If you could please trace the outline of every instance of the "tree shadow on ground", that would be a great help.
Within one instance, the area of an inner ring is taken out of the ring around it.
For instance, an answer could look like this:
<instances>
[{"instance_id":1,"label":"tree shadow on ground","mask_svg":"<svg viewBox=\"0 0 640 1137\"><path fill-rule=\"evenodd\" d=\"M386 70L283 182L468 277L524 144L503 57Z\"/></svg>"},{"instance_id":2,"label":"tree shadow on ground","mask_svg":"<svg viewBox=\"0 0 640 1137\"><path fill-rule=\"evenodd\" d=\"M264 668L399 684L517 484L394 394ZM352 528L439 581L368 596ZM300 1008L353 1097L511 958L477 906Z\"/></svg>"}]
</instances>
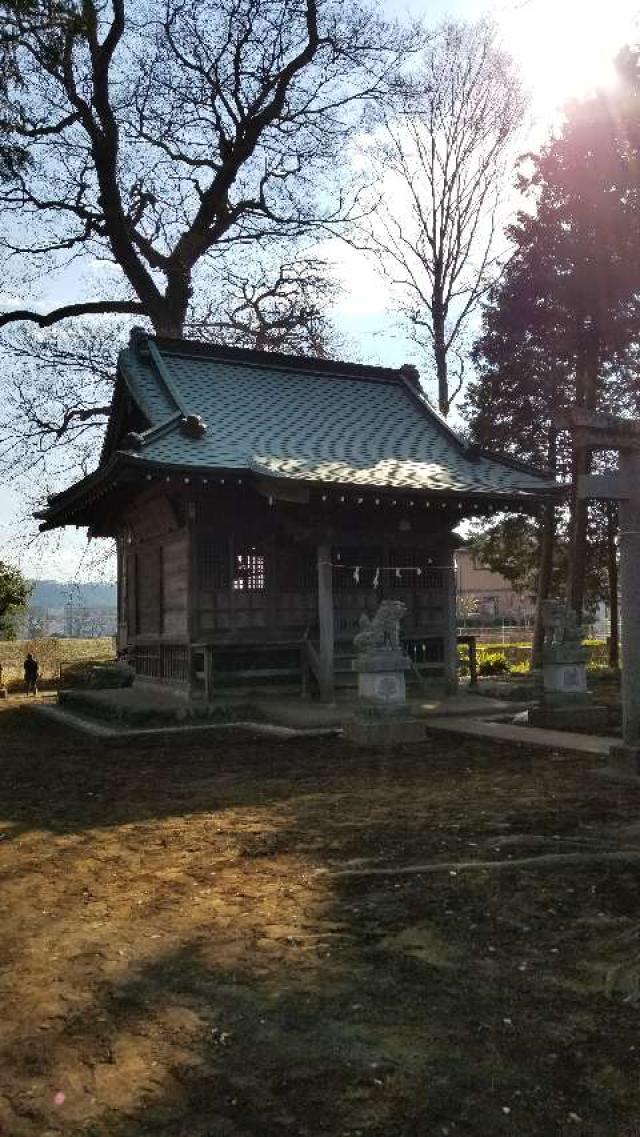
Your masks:
<instances>
[{"instance_id":1,"label":"tree shadow on ground","mask_svg":"<svg viewBox=\"0 0 640 1137\"><path fill-rule=\"evenodd\" d=\"M349 792L356 784L360 790L364 781L385 785L406 770L415 772L417 748L363 753L336 739L281 741L257 736L253 739L228 735L203 741L199 737L114 743L80 737L58 725L35 717L23 706L0 711L0 797L2 818L6 823L6 839L34 829L45 828L56 834L77 834L98 828L243 805L285 804L289 799L317 793L319 771ZM469 745L443 742L438 738L419 748L420 760L431 773L468 765ZM486 765L493 760L477 746L477 762ZM530 764L527 754L519 759L521 769ZM339 802L327 808L340 809Z\"/></svg>"},{"instance_id":2,"label":"tree shadow on ground","mask_svg":"<svg viewBox=\"0 0 640 1137\"><path fill-rule=\"evenodd\" d=\"M331 871L349 864L395 864L481 856L501 832L571 831L637 811L638 793L584 785L585 766L503 747L486 754L482 744L430 742L419 750L371 755L326 742L300 745L228 740L223 745L112 752L52 732L45 737L26 718L10 721L13 744L2 756L2 779L10 791L5 815L24 831L11 847L5 899L11 918L4 935L5 954L14 961L16 980L3 988L8 1043L2 1061L6 1112L0 1119L12 1137L291 1137L458 1137L569 1135L620 1137L640 1113L635 1050L637 1011L607 998L583 945L601 917L625 920L636 907L638 874L603 871L540 876L339 877Z\"/></svg>"},{"instance_id":3,"label":"tree shadow on ground","mask_svg":"<svg viewBox=\"0 0 640 1137\"><path fill-rule=\"evenodd\" d=\"M389 911L374 933L370 907L367 924L348 928L330 953L315 944L316 962L296 968L295 950L261 972L257 959L227 967L215 963L215 943L192 943L159 955L102 989L46 1034L25 1035L3 1059L6 1078L27 1063L29 1091L12 1099L19 1125L7 1130L17 1137L45 1132L96 1137L351 1137L422 1137L447 1130L475 1137L512 1132L534 1137L544 1133L618 1137L635 1116L637 1094L631 1084L635 1063L627 1044L635 1032L635 1016L594 997L557 988L555 1005L543 983L538 988L507 965L476 958L453 936L439 939L437 915L414 907L411 936L393 936ZM398 900L406 921L411 899ZM54 1103L58 1093L66 1094L62 1106Z\"/></svg>"}]
</instances>

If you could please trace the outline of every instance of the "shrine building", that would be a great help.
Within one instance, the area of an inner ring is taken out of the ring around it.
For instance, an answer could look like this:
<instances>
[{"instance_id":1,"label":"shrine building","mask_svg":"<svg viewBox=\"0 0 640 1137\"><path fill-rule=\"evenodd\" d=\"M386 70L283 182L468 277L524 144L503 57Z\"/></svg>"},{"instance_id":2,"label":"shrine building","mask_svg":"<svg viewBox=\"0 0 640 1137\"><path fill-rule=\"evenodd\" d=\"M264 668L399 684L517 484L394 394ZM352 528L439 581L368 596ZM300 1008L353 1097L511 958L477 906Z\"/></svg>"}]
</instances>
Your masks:
<instances>
[{"instance_id":1,"label":"shrine building","mask_svg":"<svg viewBox=\"0 0 640 1137\"><path fill-rule=\"evenodd\" d=\"M308 690L330 699L335 680L351 668L352 642L363 612L372 615L381 599L400 599L408 607L401 629L403 644L421 674L455 686L457 662L454 555L457 539L454 530L463 518L503 510L534 510L559 487L542 471L465 443L424 398L415 367L387 368L158 338L134 328L128 348L120 352L112 406L102 453L96 471L48 499L40 527L87 526L91 535L116 538L118 565L118 642L140 678L181 691L191 699L206 699L229 683L280 679L303 682Z\"/></svg>"}]
</instances>

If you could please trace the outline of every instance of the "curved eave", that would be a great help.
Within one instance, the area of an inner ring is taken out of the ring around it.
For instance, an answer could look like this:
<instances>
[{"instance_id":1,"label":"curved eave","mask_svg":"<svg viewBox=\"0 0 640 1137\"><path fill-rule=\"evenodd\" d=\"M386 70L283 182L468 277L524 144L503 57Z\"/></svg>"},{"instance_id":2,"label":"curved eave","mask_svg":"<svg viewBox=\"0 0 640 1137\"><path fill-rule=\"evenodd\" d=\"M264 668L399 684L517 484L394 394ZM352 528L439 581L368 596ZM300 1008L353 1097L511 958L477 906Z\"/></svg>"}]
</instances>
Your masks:
<instances>
[{"instance_id":1,"label":"curved eave","mask_svg":"<svg viewBox=\"0 0 640 1137\"><path fill-rule=\"evenodd\" d=\"M103 466L67 489L51 497L46 508L34 514L41 520L40 530L49 530L67 525L92 525L96 505L119 485L144 480L148 483L158 480L200 489L223 481L227 484L239 483L255 485L266 477L249 468L203 467L180 464L157 463L122 451L116 451ZM330 499L342 494L366 500L379 496L421 500L432 499L473 512L474 505L492 505L505 508L535 506L551 498L561 498L567 491L567 487L556 483L519 489L447 489L376 484L359 485L352 482L322 481L315 479L276 477L270 475L269 480L282 485L328 495Z\"/></svg>"},{"instance_id":2,"label":"curved eave","mask_svg":"<svg viewBox=\"0 0 640 1137\"><path fill-rule=\"evenodd\" d=\"M108 494L116 483L122 470L128 465L127 456L120 452L115 452L104 465L63 491L49 497L47 506L43 509L35 512L34 516L41 521L40 530L44 531L70 524L85 525L91 521L77 520L77 515L84 509L93 505Z\"/></svg>"},{"instance_id":3,"label":"curved eave","mask_svg":"<svg viewBox=\"0 0 640 1137\"><path fill-rule=\"evenodd\" d=\"M215 467L181 463L158 463L142 457L127 455L129 468L158 480L181 479L182 483L197 488L205 485L210 486L221 479L230 485L234 481L253 484L267 479L285 486L305 488L310 491L330 493L344 493L366 497L383 494L409 498L413 497L445 499L458 501L462 499L489 501L543 502L552 497L562 498L571 488L551 480L546 484L528 487L503 489L479 487L471 490L465 489L393 485L383 482L362 484L352 481L324 480L312 478L279 476L266 470L255 469L250 466L238 467ZM533 469L519 466L520 470L531 475ZM538 471L534 472L542 479L544 475Z\"/></svg>"}]
</instances>

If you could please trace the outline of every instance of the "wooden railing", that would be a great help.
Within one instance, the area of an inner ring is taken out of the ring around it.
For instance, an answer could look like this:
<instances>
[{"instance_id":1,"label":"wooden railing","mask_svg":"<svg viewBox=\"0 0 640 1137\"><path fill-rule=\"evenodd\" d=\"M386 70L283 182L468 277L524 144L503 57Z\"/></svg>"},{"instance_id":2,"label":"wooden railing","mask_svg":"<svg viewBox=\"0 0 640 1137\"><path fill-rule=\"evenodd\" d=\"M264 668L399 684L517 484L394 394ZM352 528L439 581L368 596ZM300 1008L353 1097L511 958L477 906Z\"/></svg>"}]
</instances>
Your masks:
<instances>
[{"instance_id":1,"label":"wooden railing","mask_svg":"<svg viewBox=\"0 0 640 1137\"><path fill-rule=\"evenodd\" d=\"M189 682L189 649L187 644L141 644L136 646L132 653L136 674L145 678L154 678L182 682Z\"/></svg>"},{"instance_id":2,"label":"wooden railing","mask_svg":"<svg viewBox=\"0 0 640 1137\"><path fill-rule=\"evenodd\" d=\"M320 656L310 639L307 631L305 633L301 643L302 685L302 693L303 697L307 697L310 693L310 681L312 675L320 687L323 677L323 671Z\"/></svg>"}]
</instances>

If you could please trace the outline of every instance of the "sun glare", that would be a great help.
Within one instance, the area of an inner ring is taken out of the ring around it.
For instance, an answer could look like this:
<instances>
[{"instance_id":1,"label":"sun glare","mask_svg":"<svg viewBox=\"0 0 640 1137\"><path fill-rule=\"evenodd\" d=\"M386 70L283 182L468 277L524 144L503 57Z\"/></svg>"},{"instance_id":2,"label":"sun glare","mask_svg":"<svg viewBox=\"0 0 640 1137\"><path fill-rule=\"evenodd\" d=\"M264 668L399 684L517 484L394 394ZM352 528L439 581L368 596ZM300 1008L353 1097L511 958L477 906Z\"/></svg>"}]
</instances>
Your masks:
<instances>
[{"instance_id":1,"label":"sun glare","mask_svg":"<svg viewBox=\"0 0 640 1137\"><path fill-rule=\"evenodd\" d=\"M508 45L521 64L523 79L532 95L534 113L542 117L552 114L571 98L584 96L591 90L612 85L615 80L614 58L622 46L639 38L637 0L531 0L522 6L514 6L501 20Z\"/></svg>"}]
</instances>

